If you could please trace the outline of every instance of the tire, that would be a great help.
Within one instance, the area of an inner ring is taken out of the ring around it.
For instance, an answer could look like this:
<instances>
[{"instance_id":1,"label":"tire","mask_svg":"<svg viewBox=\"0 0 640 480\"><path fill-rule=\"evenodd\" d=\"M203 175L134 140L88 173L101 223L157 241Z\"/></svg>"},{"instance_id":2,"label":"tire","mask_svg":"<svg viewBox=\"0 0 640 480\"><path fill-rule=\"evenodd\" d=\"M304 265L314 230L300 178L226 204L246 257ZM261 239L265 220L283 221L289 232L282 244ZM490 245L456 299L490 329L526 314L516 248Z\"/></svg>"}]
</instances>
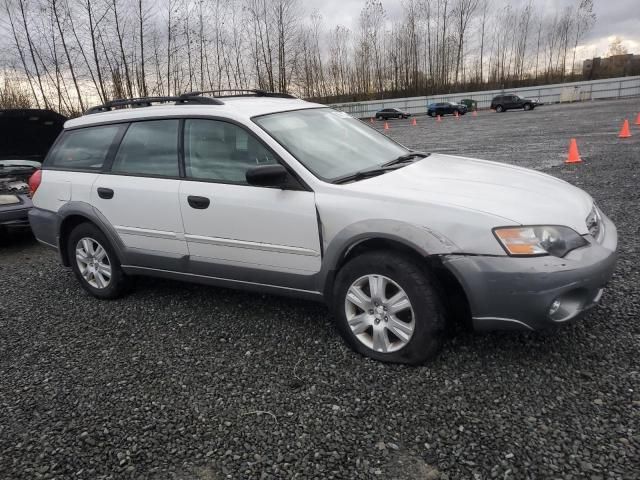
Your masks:
<instances>
[{"instance_id":1,"label":"tire","mask_svg":"<svg viewBox=\"0 0 640 480\"><path fill-rule=\"evenodd\" d=\"M501 105L497 105L495 109L497 113L501 113L505 111L504 107Z\"/></svg>"},{"instance_id":2,"label":"tire","mask_svg":"<svg viewBox=\"0 0 640 480\"><path fill-rule=\"evenodd\" d=\"M428 273L410 257L390 251L374 251L362 254L349 261L338 273L334 286L332 307L337 323L337 327L347 344L358 353L383 362L417 365L435 357L442 345L445 329L445 315L437 291ZM381 289L385 292L377 298L382 301L374 305L375 295L371 295L371 281L376 285L387 285ZM394 316L392 308L394 296L396 307L401 306ZM408 299L409 306L398 300L402 298ZM355 306L358 301L363 308ZM395 336L393 330L400 333Z\"/></svg>"},{"instance_id":3,"label":"tire","mask_svg":"<svg viewBox=\"0 0 640 480\"><path fill-rule=\"evenodd\" d=\"M383 120L383 117L380 115L376 115L376 119L379 120Z\"/></svg>"},{"instance_id":4,"label":"tire","mask_svg":"<svg viewBox=\"0 0 640 480\"><path fill-rule=\"evenodd\" d=\"M130 279L124 272L112 246L104 234L94 225L90 223L82 223L74 228L69 235L67 243L67 254L74 273L82 288L94 297L102 299L115 299L126 293L130 286ZM90 271L83 273L80 269L81 263ZM105 265L109 267L109 276ZM80 260L81 256L87 261Z\"/></svg>"},{"instance_id":5,"label":"tire","mask_svg":"<svg viewBox=\"0 0 640 480\"><path fill-rule=\"evenodd\" d=\"M528 111L533 109L532 105L528 103L526 103L523 108L525 110L523 111Z\"/></svg>"},{"instance_id":6,"label":"tire","mask_svg":"<svg viewBox=\"0 0 640 480\"><path fill-rule=\"evenodd\" d=\"M459 111L459 115L465 115L466 113L466 111Z\"/></svg>"}]
</instances>

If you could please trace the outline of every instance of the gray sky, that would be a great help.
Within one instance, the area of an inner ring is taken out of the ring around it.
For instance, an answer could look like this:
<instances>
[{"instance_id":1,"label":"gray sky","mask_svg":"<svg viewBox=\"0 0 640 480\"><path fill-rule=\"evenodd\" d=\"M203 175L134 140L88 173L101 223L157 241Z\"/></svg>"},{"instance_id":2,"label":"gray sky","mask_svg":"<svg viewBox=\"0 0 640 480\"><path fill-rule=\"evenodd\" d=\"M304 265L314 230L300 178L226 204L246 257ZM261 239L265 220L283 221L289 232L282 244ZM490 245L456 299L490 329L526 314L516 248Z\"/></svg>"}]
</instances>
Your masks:
<instances>
[{"instance_id":1,"label":"gray sky","mask_svg":"<svg viewBox=\"0 0 640 480\"><path fill-rule=\"evenodd\" d=\"M586 57L606 54L610 41L616 36L620 37L630 53L640 54L640 0L594 0L594 11L597 16L597 22L592 30L583 40L578 56ZM326 26L340 24L352 28L356 27L360 11L365 4L365 0L300 0L308 11L318 10L322 15ZM533 0L536 10L552 12L567 5L575 5L578 0ZM390 21L401 17L401 0L381 0ZM513 4L521 4L528 0L494 0L495 5L505 5L509 2Z\"/></svg>"}]
</instances>

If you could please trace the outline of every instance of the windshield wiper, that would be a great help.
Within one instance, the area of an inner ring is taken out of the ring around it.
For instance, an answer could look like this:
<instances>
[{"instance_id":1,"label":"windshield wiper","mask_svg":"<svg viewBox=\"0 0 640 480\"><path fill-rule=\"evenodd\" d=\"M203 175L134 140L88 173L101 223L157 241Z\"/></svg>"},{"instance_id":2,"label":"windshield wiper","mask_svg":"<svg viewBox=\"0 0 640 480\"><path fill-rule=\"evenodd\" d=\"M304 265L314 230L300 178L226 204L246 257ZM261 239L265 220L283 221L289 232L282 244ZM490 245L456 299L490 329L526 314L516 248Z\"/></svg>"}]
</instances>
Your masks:
<instances>
[{"instance_id":1,"label":"windshield wiper","mask_svg":"<svg viewBox=\"0 0 640 480\"><path fill-rule=\"evenodd\" d=\"M332 183L337 184L341 184L364 179L380 175L385 173L391 170L395 170L397 167L378 167L370 169L364 170L359 171L349 175L335 179Z\"/></svg>"},{"instance_id":2,"label":"windshield wiper","mask_svg":"<svg viewBox=\"0 0 640 480\"><path fill-rule=\"evenodd\" d=\"M430 155L429 153L417 152L409 152L381 165L381 167L386 167L391 166L410 161L418 157L425 158Z\"/></svg>"},{"instance_id":3,"label":"windshield wiper","mask_svg":"<svg viewBox=\"0 0 640 480\"><path fill-rule=\"evenodd\" d=\"M335 179L332 183L337 184L346 183L372 177L383 174L389 171L401 168L403 164L412 160L417 157L424 158L430 155L429 153L415 152L412 152L398 157L377 167L359 171L349 175Z\"/></svg>"}]
</instances>

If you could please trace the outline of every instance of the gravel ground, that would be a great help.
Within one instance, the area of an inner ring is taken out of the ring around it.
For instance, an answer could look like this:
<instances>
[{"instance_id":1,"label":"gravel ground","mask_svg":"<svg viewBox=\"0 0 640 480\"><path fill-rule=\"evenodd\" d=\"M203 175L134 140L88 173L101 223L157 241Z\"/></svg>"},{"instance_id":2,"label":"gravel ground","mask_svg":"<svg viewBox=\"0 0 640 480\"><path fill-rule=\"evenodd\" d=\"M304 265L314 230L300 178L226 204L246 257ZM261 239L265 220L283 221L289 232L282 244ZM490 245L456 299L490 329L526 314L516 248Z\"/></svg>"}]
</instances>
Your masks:
<instances>
[{"instance_id":1,"label":"gravel ground","mask_svg":"<svg viewBox=\"0 0 640 480\"><path fill-rule=\"evenodd\" d=\"M640 109L640 99L626 101L543 107L534 111L447 118L441 124L422 116L414 128L406 121L391 121L389 135L412 147L506 161L546 171L589 190L620 229L620 259L617 271L599 306L574 323L552 333L478 335L464 331L450 339L438 360L419 368L381 364L356 355L343 345L324 306L312 303L150 279L139 279L134 293L120 301L104 302L89 297L79 288L71 272L59 266L55 253L40 246L27 236L11 237L0 250L0 479L79 478L218 479L226 478L411 479L639 479L640 467L640 128L633 127L634 138L622 142L616 135L623 117L632 118ZM576 166L563 166L568 140L575 135L586 162Z\"/></svg>"}]
</instances>

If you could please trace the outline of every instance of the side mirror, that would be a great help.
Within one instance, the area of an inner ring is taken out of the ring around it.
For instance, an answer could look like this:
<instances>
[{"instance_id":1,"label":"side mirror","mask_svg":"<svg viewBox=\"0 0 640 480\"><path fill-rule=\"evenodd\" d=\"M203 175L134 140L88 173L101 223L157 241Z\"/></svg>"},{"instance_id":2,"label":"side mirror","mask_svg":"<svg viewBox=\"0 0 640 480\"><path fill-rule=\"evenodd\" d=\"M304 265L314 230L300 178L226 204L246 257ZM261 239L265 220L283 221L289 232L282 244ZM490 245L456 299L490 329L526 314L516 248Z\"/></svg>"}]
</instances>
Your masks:
<instances>
[{"instance_id":1,"label":"side mirror","mask_svg":"<svg viewBox=\"0 0 640 480\"><path fill-rule=\"evenodd\" d=\"M273 165L264 165L251 168L246 172L246 180L249 185L264 187L277 187L282 188L287 183L288 173L284 166L278 164Z\"/></svg>"}]
</instances>

